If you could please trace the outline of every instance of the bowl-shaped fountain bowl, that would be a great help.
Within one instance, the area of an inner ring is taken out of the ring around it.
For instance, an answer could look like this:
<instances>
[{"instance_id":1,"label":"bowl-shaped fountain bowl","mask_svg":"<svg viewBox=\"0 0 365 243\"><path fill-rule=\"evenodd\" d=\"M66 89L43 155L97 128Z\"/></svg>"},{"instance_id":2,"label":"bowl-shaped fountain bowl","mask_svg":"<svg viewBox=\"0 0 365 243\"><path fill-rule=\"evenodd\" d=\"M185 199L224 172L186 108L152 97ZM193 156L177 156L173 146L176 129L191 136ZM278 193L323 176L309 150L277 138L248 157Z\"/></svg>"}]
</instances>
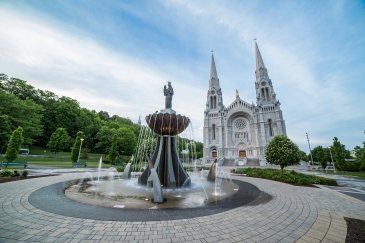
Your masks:
<instances>
[{"instance_id":1,"label":"bowl-shaped fountain bowl","mask_svg":"<svg viewBox=\"0 0 365 243\"><path fill-rule=\"evenodd\" d=\"M189 124L190 120L188 117L183 116L179 114L177 115L174 113L163 113L159 112L161 113L156 113L149 115L146 117L146 121L149 127L156 133L162 135L168 135L173 136L179 134L185 130Z\"/></svg>"}]
</instances>

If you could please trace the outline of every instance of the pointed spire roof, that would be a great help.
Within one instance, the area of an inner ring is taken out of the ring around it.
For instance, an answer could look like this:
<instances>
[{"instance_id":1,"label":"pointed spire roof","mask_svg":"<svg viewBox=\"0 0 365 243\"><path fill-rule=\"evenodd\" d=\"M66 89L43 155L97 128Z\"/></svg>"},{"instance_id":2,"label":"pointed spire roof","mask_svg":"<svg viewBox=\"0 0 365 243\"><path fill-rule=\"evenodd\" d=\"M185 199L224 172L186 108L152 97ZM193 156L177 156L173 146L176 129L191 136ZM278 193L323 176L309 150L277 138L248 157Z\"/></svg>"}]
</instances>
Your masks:
<instances>
[{"instance_id":1,"label":"pointed spire roof","mask_svg":"<svg viewBox=\"0 0 365 243\"><path fill-rule=\"evenodd\" d=\"M256 41L255 40L255 45L256 61L256 70L257 72L260 68L264 68L265 70L265 67L261 54Z\"/></svg>"},{"instance_id":2,"label":"pointed spire roof","mask_svg":"<svg viewBox=\"0 0 365 243\"><path fill-rule=\"evenodd\" d=\"M213 53L212 51L211 66L210 75L210 79L215 78L217 80L218 78L216 68L214 57Z\"/></svg>"}]
</instances>

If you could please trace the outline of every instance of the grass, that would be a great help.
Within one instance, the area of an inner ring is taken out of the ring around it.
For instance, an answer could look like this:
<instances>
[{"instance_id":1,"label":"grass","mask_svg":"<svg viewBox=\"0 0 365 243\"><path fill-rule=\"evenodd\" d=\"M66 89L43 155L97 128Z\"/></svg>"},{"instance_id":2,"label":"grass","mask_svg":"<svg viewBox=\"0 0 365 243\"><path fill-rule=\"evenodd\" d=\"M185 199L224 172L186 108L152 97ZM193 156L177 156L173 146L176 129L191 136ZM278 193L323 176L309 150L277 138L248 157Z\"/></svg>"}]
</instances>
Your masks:
<instances>
[{"instance_id":1,"label":"grass","mask_svg":"<svg viewBox=\"0 0 365 243\"><path fill-rule=\"evenodd\" d=\"M289 171L285 169L282 175L281 170L273 169L248 168L235 169L235 173L244 174L250 177L255 177L273 180L282 182L294 185L307 186L314 184L328 185L332 186L336 186L337 184L336 180L317 176L309 175L302 174L294 171L295 170Z\"/></svg>"},{"instance_id":2,"label":"grass","mask_svg":"<svg viewBox=\"0 0 365 243\"><path fill-rule=\"evenodd\" d=\"M46 157L33 157L20 155L15 161L24 161L28 162L28 168L34 166L38 166L54 168L72 168L73 166L70 157L70 153L64 152L60 152L55 155L54 153L44 154L46 155L42 154L41 155ZM88 155L88 159L80 159L87 162L87 168L97 168L98 166L100 157L105 155L99 154L89 153ZM103 164L103 168L109 168L111 164ZM10 166L6 168L13 169L18 169L21 167L18 167ZM6 158L0 157L0 161L4 161L5 159ZM32 151L31 152L31 154L35 154Z\"/></svg>"},{"instance_id":3,"label":"grass","mask_svg":"<svg viewBox=\"0 0 365 243\"><path fill-rule=\"evenodd\" d=\"M326 174L331 174L343 176L348 177L354 178L354 177L356 178L365 180L365 171L351 172L353 171L340 171L336 170L336 172L331 171Z\"/></svg>"}]
</instances>

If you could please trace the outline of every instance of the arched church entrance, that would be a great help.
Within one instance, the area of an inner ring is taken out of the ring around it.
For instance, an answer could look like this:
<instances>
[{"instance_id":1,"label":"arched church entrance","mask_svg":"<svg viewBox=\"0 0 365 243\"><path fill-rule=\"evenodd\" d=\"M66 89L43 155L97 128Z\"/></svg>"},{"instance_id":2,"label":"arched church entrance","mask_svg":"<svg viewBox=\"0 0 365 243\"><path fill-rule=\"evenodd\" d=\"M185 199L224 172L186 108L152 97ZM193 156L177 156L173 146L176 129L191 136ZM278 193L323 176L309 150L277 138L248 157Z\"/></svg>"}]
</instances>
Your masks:
<instances>
[{"instance_id":1,"label":"arched church entrance","mask_svg":"<svg viewBox=\"0 0 365 243\"><path fill-rule=\"evenodd\" d=\"M240 143L238 146L238 154L239 158L246 158L247 156L247 155L246 151L247 147L244 143Z\"/></svg>"},{"instance_id":2,"label":"arched church entrance","mask_svg":"<svg viewBox=\"0 0 365 243\"><path fill-rule=\"evenodd\" d=\"M242 158L246 157L246 150L239 150L239 157Z\"/></svg>"},{"instance_id":3,"label":"arched church entrance","mask_svg":"<svg viewBox=\"0 0 365 243\"><path fill-rule=\"evenodd\" d=\"M214 149L212 151L212 158L217 158L217 151L218 150Z\"/></svg>"}]
</instances>

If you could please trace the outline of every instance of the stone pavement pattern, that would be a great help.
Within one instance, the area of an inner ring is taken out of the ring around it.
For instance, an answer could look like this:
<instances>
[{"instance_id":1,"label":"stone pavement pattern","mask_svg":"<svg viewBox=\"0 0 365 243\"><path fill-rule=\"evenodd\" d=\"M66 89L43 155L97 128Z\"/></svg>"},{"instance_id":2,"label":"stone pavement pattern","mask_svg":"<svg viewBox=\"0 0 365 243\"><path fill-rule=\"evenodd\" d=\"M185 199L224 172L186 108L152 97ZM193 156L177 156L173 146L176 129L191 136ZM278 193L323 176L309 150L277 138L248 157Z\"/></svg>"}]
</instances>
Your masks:
<instances>
[{"instance_id":1,"label":"stone pavement pattern","mask_svg":"<svg viewBox=\"0 0 365 243\"><path fill-rule=\"evenodd\" d=\"M81 177L80 174L71 173L58 176L40 178L0 184L0 242L158 242L297 242L344 242L346 235L346 223L343 216L365 220L365 202L334 191L307 187L297 187L277 182L260 179L234 176L233 179L243 180L255 185L261 190L273 196L272 200L264 204L240 207L218 214L201 217L180 220L136 222L104 221L67 217L42 211L32 206L28 201L29 194L42 187L55 183Z\"/></svg>"}]
</instances>

